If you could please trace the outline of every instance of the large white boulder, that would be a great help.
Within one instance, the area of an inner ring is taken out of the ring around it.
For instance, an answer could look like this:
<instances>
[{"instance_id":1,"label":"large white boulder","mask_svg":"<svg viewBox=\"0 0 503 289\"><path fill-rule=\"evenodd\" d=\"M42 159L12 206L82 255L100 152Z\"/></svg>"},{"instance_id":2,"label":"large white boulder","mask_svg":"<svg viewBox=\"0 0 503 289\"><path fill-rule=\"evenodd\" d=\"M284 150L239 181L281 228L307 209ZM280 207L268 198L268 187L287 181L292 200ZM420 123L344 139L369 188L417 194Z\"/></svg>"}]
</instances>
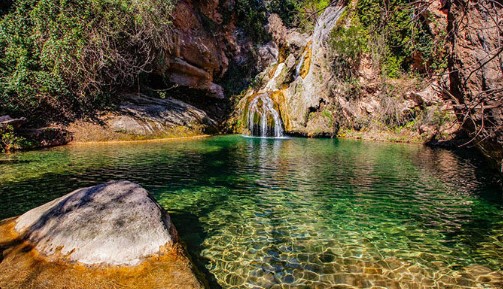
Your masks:
<instances>
[{"instance_id":1,"label":"large white boulder","mask_svg":"<svg viewBox=\"0 0 503 289\"><path fill-rule=\"evenodd\" d=\"M18 218L15 229L29 239L38 251L48 256L57 254L72 261L93 265L136 265L149 256L156 254L172 245L177 240L177 234L168 214L157 204L145 189L134 183L127 181L112 181L107 183L74 191L62 197L29 211Z\"/></svg>"}]
</instances>

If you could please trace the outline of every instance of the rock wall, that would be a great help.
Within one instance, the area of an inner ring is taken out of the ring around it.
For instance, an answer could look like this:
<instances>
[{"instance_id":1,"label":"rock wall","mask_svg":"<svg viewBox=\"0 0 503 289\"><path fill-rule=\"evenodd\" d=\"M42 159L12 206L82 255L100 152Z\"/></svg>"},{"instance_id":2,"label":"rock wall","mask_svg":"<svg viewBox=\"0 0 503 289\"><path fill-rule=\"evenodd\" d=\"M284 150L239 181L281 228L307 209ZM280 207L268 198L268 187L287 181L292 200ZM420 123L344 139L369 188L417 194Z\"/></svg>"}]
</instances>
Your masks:
<instances>
[{"instance_id":1,"label":"rock wall","mask_svg":"<svg viewBox=\"0 0 503 289\"><path fill-rule=\"evenodd\" d=\"M491 1L487 0L469 1L454 0L449 2L449 30L451 34L451 48L449 61L450 93L456 104L455 108L459 120L471 138L469 145L478 147L482 152L493 160L503 173L503 28L503 1Z\"/></svg>"},{"instance_id":2,"label":"rock wall","mask_svg":"<svg viewBox=\"0 0 503 289\"><path fill-rule=\"evenodd\" d=\"M279 48L279 55L275 57L263 57L262 63L270 64L258 77L260 85L248 91L238 105L237 114L243 116L239 121L242 125L248 123L246 119L248 108L253 98L265 93L269 94L281 116L286 134L316 137L333 137L338 134L347 136L346 130L358 131L358 137L383 140L412 141L417 142L450 139L456 136L457 127L451 101L444 99L441 89L441 79L430 80L423 83L414 78L384 79L378 67L373 63L371 55L364 55L355 66L354 76L358 82L358 86L344 80L344 76L338 75L335 70L337 53L330 46L329 40L331 31L337 26L350 25L347 18L341 17L349 7L339 6L330 6L318 17L313 33L309 35L284 27L279 17L273 14L269 18L269 29L275 42L262 47L262 51L270 51ZM447 23L446 15L438 5L431 5L429 10L423 11L427 18L432 15L436 20L430 24L433 31L445 30ZM393 126L407 126L399 136L389 127ZM239 131L246 133L246 128Z\"/></svg>"},{"instance_id":3,"label":"rock wall","mask_svg":"<svg viewBox=\"0 0 503 289\"><path fill-rule=\"evenodd\" d=\"M241 49L237 42L236 36L235 15L231 12L235 1L229 0L209 0L205 1L179 0L176 5L173 14L172 46L168 50L164 61L165 65L157 68L156 74L167 76L168 80L180 86L198 90L210 96L218 98L224 98L224 91L222 87L214 82L223 77L229 66L230 58L240 54Z\"/></svg>"},{"instance_id":4,"label":"rock wall","mask_svg":"<svg viewBox=\"0 0 503 289\"><path fill-rule=\"evenodd\" d=\"M304 49L296 68L295 79L289 86L285 94L288 110L291 114L290 119L291 126L289 131L296 134L307 135L333 134L333 127L322 118L309 116L312 111L323 110L323 104L328 103L331 95L331 87L330 83L332 79L329 57L328 39L331 32L345 8L342 6L329 6L318 19L313 33Z\"/></svg>"}]
</instances>

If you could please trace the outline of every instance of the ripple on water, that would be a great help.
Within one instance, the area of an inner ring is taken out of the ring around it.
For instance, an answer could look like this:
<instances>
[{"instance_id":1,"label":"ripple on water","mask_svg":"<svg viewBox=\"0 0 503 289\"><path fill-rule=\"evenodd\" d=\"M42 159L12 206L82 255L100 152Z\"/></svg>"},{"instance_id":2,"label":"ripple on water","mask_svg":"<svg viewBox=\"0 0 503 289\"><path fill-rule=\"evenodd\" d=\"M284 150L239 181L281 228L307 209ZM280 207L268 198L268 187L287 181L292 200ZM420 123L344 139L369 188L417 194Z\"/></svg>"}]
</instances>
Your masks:
<instances>
[{"instance_id":1,"label":"ripple on water","mask_svg":"<svg viewBox=\"0 0 503 289\"><path fill-rule=\"evenodd\" d=\"M214 282L225 288L374 288L503 288L503 220L501 179L487 172L474 156L410 145L291 138L282 140L242 138L235 135L192 141L146 144L116 144L112 146L65 147L42 151L12 154L0 160L0 214L2 218L16 215L79 187L115 179L127 179L139 183L152 192L160 203L170 211L174 222L198 265Z\"/></svg>"}]
</instances>

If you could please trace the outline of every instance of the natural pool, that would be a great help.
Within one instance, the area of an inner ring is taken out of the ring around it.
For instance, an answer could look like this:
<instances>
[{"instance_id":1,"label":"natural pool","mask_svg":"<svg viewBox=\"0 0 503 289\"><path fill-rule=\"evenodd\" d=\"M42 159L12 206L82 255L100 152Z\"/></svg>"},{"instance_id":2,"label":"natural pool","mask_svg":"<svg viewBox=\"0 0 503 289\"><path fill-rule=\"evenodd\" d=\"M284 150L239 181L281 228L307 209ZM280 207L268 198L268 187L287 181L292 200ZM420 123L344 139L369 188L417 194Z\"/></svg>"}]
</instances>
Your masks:
<instances>
[{"instance_id":1,"label":"natural pool","mask_svg":"<svg viewBox=\"0 0 503 289\"><path fill-rule=\"evenodd\" d=\"M291 138L279 140L224 136L195 140L140 143L79 145L0 156L0 219L17 215L77 188L116 179L126 179L139 183L151 192L170 213L176 226L199 268L206 273L213 287L234 288L301 288L343 288L380 286L388 288L451 288L503 288L503 194L500 177L492 174L478 158L466 153L457 153L415 145L364 142L344 140Z\"/></svg>"}]
</instances>

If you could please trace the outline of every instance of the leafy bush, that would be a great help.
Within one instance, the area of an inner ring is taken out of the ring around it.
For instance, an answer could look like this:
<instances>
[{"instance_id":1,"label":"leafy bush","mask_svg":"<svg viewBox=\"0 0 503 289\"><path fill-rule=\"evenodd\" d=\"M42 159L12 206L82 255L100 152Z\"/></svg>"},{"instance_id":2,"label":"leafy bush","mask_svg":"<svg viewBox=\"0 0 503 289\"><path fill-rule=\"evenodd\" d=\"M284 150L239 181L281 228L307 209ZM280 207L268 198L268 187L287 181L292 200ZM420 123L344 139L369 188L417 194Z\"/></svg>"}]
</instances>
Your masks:
<instances>
[{"instance_id":1,"label":"leafy bush","mask_svg":"<svg viewBox=\"0 0 503 289\"><path fill-rule=\"evenodd\" d=\"M87 113L97 106L111 102L110 93L122 87L133 86L141 73L149 70L156 62L169 40L169 17L173 5L170 0L17 0L0 21L0 110L16 115L29 114L44 118L70 118L78 114Z\"/></svg>"},{"instance_id":2,"label":"leafy bush","mask_svg":"<svg viewBox=\"0 0 503 289\"><path fill-rule=\"evenodd\" d=\"M317 17L324 9L330 5L331 0L271 0L267 2L267 7L270 12L276 13L280 16L287 27L297 27L307 31L313 29Z\"/></svg>"},{"instance_id":3,"label":"leafy bush","mask_svg":"<svg viewBox=\"0 0 503 289\"><path fill-rule=\"evenodd\" d=\"M262 1L248 0L236 0L235 5L235 10L237 14L238 20L238 26L244 29L248 36L249 36L256 42L260 43L264 43L270 40L270 37L265 29L265 25L267 24L267 12L265 7Z\"/></svg>"},{"instance_id":4,"label":"leafy bush","mask_svg":"<svg viewBox=\"0 0 503 289\"><path fill-rule=\"evenodd\" d=\"M14 129L12 126L8 126L4 128L0 128L0 152L23 149L24 148L28 148L32 146L32 143L23 137L19 136L15 133Z\"/></svg>"},{"instance_id":5,"label":"leafy bush","mask_svg":"<svg viewBox=\"0 0 503 289\"><path fill-rule=\"evenodd\" d=\"M374 56L374 60L381 68L384 75L393 78L399 78L402 73L417 70L422 73L439 70L445 68L445 47L442 34L436 39L430 32L425 20L416 10L415 4L408 0L391 0L387 1L369 0L359 0L354 4L350 4L346 13L348 20L344 21L332 32L331 41L333 50L347 62L355 64L358 57L363 51L369 52ZM418 68L417 58L423 61Z\"/></svg>"},{"instance_id":6,"label":"leafy bush","mask_svg":"<svg viewBox=\"0 0 503 289\"><path fill-rule=\"evenodd\" d=\"M361 55L368 50L367 46L368 42L368 32L361 24L357 16L352 13L348 16L347 11L345 15L341 16L342 20L346 17L351 17L349 26L343 25L339 25L333 29L330 35L329 43L332 50L335 53L333 66L334 72L338 77L350 82L354 76L354 73L359 64Z\"/></svg>"}]
</instances>

